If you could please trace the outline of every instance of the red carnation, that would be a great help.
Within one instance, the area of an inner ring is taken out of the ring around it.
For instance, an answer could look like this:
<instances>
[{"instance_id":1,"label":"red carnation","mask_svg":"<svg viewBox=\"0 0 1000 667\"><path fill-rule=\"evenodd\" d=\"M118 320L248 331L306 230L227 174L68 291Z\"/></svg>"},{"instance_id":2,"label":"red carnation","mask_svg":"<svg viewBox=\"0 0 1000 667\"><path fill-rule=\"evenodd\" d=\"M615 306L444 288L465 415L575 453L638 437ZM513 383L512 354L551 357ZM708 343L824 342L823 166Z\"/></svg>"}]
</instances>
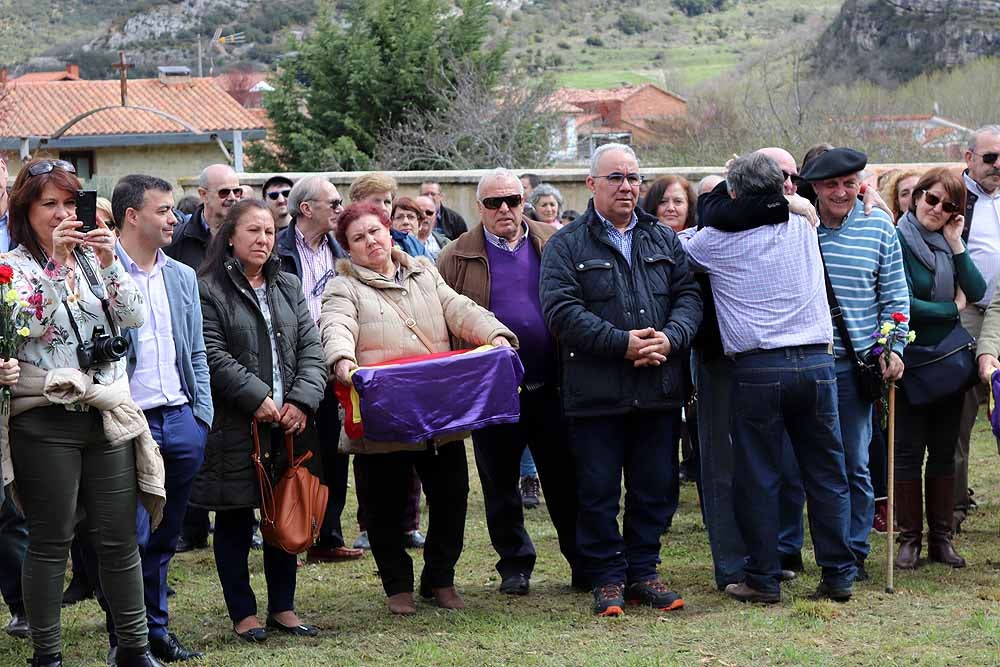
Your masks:
<instances>
[{"instance_id":1,"label":"red carnation","mask_svg":"<svg viewBox=\"0 0 1000 667\"><path fill-rule=\"evenodd\" d=\"M907 322L907 318L904 314L900 312L892 313L892 320L898 324Z\"/></svg>"},{"instance_id":2,"label":"red carnation","mask_svg":"<svg viewBox=\"0 0 1000 667\"><path fill-rule=\"evenodd\" d=\"M2 264L0 267L0 284L9 284L13 277L13 270L10 266L6 264Z\"/></svg>"}]
</instances>

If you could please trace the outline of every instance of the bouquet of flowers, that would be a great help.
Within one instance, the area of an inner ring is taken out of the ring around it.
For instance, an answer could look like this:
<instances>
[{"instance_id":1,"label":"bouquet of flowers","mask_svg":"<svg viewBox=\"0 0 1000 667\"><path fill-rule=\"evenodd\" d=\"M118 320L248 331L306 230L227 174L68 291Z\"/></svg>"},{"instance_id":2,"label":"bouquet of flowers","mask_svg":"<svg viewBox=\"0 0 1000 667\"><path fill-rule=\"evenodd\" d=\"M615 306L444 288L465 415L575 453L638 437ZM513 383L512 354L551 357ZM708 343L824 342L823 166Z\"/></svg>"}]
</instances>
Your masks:
<instances>
[{"instance_id":1,"label":"bouquet of flowers","mask_svg":"<svg viewBox=\"0 0 1000 667\"><path fill-rule=\"evenodd\" d=\"M13 277L13 270L8 264L0 264L0 356L5 362L16 355L17 350L21 343L29 334L28 323L32 314L29 303L21 299L11 284ZM0 389L0 413L8 414L11 396L11 389L7 385Z\"/></svg>"},{"instance_id":2,"label":"bouquet of flowers","mask_svg":"<svg viewBox=\"0 0 1000 667\"><path fill-rule=\"evenodd\" d=\"M871 334L871 338L876 339L876 345L872 348L871 353L880 357L887 368L890 361L890 355L895 345L901 342L912 343L916 337L916 333L913 329L905 333L900 329L899 325L907 322L907 317L903 313L897 312L892 314L891 320L884 321L878 331ZM888 385L883 383L883 391L879 401L879 407L881 415L881 425L884 430L887 426L888 412Z\"/></svg>"}]
</instances>

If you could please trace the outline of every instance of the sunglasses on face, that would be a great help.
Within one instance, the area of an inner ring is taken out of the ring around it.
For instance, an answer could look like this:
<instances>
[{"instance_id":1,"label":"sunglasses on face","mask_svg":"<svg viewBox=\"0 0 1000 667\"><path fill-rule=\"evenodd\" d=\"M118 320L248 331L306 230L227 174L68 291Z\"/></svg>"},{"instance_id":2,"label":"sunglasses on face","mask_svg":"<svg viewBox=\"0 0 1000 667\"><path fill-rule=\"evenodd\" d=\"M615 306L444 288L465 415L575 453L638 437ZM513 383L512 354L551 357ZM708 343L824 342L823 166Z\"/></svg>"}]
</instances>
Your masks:
<instances>
[{"instance_id":1,"label":"sunglasses on face","mask_svg":"<svg viewBox=\"0 0 1000 667\"><path fill-rule=\"evenodd\" d=\"M973 152L973 154L981 157L983 163L988 164L995 164L1000 156L997 152L993 152L984 154L980 154Z\"/></svg>"},{"instance_id":2,"label":"sunglasses on face","mask_svg":"<svg viewBox=\"0 0 1000 667\"><path fill-rule=\"evenodd\" d=\"M232 194L235 198L240 199L243 194L243 187L236 187L234 188L222 188L216 191L218 195L221 199L226 199Z\"/></svg>"},{"instance_id":3,"label":"sunglasses on face","mask_svg":"<svg viewBox=\"0 0 1000 667\"><path fill-rule=\"evenodd\" d=\"M62 160L48 160L46 161L33 164L28 169L29 176L36 176L52 172L56 167L70 173L76 173L75 167L69 162Z\"/></svg>"},{"instance_id":4,"label":"sunglasses on face","mask_svg":"<svg viewBox=\"0 0 1000 667\"><path fill-rule=\"evenodd\" d=\"M634 173L624 174L620 172L614 172L601 176L595 176L594 178L606 179L609 184L619 189L624 182L627 181L631 187L636 187L642 184L643 178L640 174Z\"/></svg>"},{"instance_id":5,"label":"sunglasses on face","mask_svg":"<svg viewBox=\"0 0 1000 667\"><path fill-rule=\"evenodd\" d=\"M284 190L272 191L267 193L267 197L272 200L276 201L280 196L286 199L289 197L291 190L289 189L282 189Z\"/></svg>"},{"instance_id":6,"label":"sunglasses on face","mask_svg":"<svg viewBox=\"0 0 1000 667\"><path fill-rule=\"evenodd\" d=\"M923 195L925 203L932 208L936 207L940 203L944 212L951 214L957 214L961 210L958 204L949 201L945 201L930 192L924 191Z\"/></svg>"},{"instance_id":7,"label":"sunglasses on face","mask_svg":"<svg viewBox=\"0 0 1000 667\"><path fill-rule=\"evenodd\" d=\"M521 205L523 201L523 196L519 194L497 197L486 197L481 200L484 207L490 210L499 210L504 203L510 210Z\"/></svg>"},{"instance_id":8,"label":"sunglasses on face","mask_svg":"<svg viewBox=\"0 0 1000 667\"><path fill-rule=\"evenodd\" d=\"M422 211L423 215L426 217L433 217L436 215L436 211L432 209L433 210L426 210Z\"/></svg>"}]
</instances>

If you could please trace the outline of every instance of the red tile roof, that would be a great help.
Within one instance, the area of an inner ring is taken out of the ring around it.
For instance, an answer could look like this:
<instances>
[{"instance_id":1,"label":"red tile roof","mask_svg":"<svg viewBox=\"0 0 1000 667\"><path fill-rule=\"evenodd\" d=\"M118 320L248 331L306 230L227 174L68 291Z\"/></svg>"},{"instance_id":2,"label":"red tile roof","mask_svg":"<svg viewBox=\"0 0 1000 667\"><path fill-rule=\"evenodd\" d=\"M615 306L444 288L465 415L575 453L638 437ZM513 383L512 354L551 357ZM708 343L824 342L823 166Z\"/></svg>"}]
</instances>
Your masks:
<instances>
[{"instance_id":1,"label":"red tile roof","mask_svg":"<svg viewBox=\"0 0 1000 667\"><path fill-rule=\"evenodd\" d=\"M653 88L673 97L683 100L683 98L652 83L647 83L640 85L631 85L608 89L575 89L565 88L557 90L553 95L556 100L573 104L583 104L604 101L619 101L623 102L637 93L647 88Z\"/></svg>"},{"instance_id":2,"label":"red tile roof","mask_svg":"<svg viewBox=\"0 0 1000 667\"><path fill-rule=\"evenodd\" d=\"M79 80L80 76L75 76L65 71L53 71L51 72L32 72L21 75L21 76L11 80L11 82L15 81L18 83L33 83L57 81L72 80Z\"/></svg>"},{"instance_id":3,"label":"red tile roof","mask_svg":"<svg viewBox=\"0 0 1000 667\"><path fill-rule=\"evenodd\" d=\"M25 83L22 78L9 82L7 89L10 96L4 103L10 111L0 120L0 137L50 136L75 116L100 107L119 107L101 111L78 122L64 136L176 133L190 131L179 123L139 109L120 107L120 84L118 80L90 80ZM130 107L150 107L179 117L200 131L260 130L264 126L256 116L237 102L210 78L192 78L184 82L165 84L157 79L138 79L128 81L128 100Z\"/></svg>"}]
</instances>

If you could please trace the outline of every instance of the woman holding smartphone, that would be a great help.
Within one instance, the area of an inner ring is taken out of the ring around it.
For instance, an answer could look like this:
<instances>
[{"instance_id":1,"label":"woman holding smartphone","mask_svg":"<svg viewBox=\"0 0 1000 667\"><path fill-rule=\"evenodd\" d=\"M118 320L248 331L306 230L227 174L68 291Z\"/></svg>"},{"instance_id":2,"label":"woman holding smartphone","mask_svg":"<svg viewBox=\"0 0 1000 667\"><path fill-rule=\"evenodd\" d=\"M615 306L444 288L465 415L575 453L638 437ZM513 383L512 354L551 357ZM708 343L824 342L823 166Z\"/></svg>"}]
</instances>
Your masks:
<instances>
[{"instance_id":1,"label":"woman holding smartphone","mask_svg":"<svg viewBox=\"0 0 1000 667\"><path fill-rule=\"evenodd\" d=\"M936 168L925 173L915 185L909 210L900 219L897 227L910 294L910 329L916 332L915 345L927 346L937 345L957 326L961 326L959 314L967 305L983 299L987 285L970 257L962 238L966 192L962 177L947 168ZM912 406L907 395L904 376L903 388L897 395L895 483L895 506L900 535L896 566L903 569L912 569L918 566L922 539L922 490L926 490L929 559L958 568L965 566L965 560L956 553L953 544L953 496L954 454L964 393L959 391L927 405ZM926 466L922 474L925 449L927 453Z\"/></svg>"},{"instance_id":2,"label":"woman holding smartphone","mask_svg":"<svg viewBox=\"0 0 1000 667\"><path fill-rule=\"evenodd\" d=\"M145 314L141 294L116 255L114 234L100 222L88 232L76 214L80 184L72 164L61 160L39 159L23 165L11 193L10 232L15 248L0 260L12 269L11 281L24 310L29 311L28 334L17 350L21 376L10 409L9 442L16 492L28 520L29 542L23 570L23 593L34 650L32 667L61 667L60 612L66 563L80 507L88 517L106 596L115 622L119 645L116 664L132 667L155 667L161 665L149 652L141 566L136 533L137 478L146 468L138 465L134 440L121 438L104 425L149 431L145 423L117 421L123 411L142 416L129 395L125 358L92 346L98 336L116 335L121 328L141 327Z\"/></svg>"}]
</instances>

